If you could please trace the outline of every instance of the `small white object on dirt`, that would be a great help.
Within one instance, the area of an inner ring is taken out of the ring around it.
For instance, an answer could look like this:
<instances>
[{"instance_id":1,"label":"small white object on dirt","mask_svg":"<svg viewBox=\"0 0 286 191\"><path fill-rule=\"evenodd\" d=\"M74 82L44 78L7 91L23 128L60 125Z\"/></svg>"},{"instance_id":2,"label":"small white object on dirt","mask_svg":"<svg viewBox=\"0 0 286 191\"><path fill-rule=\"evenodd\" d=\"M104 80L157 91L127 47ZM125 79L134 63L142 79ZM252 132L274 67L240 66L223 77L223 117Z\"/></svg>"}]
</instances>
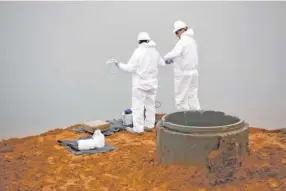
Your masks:
<instances>
[{"instance_id":1,"label":"small white object on dirt","mask_svg":"<svg viewBox=\"0 0 286 191\"><path fill-rule=\"evenodd\" d=\"M81 140L79 140L77 141L78 145L78 149L81 150L89 150L97 148L101 148L105 146L105 138L103 134L102 134L100 130L96 130L93 135L91 139Z\"/></svg>"},{"instance_id":2,"label":"small white object on dirt","mask_svg":"<svg viewBox=\"0 0 286 191\"><path fill-rule=\"evenodd\" d=\"M96 143L95 144L97 148L101 148L105 146L105 137L101 132L100 130L95 130L94 134L93 135L93 139Z\"/></svg>"},{"instance_id":3,"label":"small white object on dirt","mask_svg":"<svg viewBox=\"0 0 286 191\"><path fill-rule=\"evenodd\" d=\"M124 125L128 126L133 124L133 117L132 113L128 114L125 114L123 111L121 115L121 117L123 122L123 126Z\"/></svg>"},{"instance_id":4,"label":"small white object on dirt","mask_svg":"<svg viewBox=\"0 0 286 191\"><path fill-rule=\"evenodd\" d=\"M95 148L95 141L92 139L88 139L84 140L80 140L76 141L78 142L78 149L81 150L90 150Z\"/></svg>"}]
</instances>

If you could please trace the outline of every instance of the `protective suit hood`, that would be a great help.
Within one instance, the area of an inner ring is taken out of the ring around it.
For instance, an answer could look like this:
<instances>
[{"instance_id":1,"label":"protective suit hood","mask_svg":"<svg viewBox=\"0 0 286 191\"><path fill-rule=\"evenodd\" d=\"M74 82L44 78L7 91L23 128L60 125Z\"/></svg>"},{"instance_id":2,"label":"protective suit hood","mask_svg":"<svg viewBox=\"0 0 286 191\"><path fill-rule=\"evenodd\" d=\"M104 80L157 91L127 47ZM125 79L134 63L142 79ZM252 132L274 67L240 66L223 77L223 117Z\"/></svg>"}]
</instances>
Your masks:
<instances>
[{"instance_id":1,"label":"protective suit hood","mask_svg":"<svg viewBox=\"0 0 286 191\"><path fill-rule=\"evenodd\" d=\"M194 35L194 31L191 29L189 29L183 33L182 36L186 36L193 37Z\"/></svg>"},{"instance_id":2,"label":"protective suit hood","mask_svg":"<svg viewBox=\"0 0 286 191\"><path fill-rule=\"evenodd\" d=\"M145 43L139 44L139 47L142 47L153 48L157 45L156 44L155 42L151 40L152 41L150 41L147 43Z\"/></svg>"}]
</instances>

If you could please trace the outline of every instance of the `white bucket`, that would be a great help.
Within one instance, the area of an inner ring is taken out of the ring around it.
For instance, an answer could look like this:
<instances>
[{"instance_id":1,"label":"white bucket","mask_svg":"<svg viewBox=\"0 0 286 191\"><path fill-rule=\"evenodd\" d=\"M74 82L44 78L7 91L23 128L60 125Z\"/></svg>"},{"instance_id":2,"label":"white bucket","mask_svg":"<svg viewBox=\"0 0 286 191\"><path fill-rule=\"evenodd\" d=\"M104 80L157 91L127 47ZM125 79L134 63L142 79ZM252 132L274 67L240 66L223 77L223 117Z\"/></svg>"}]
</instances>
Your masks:
<instances>
[{"instance_id":1,"label":"white bucket","mask_svg":"<svg viewBox=\"0 0 286 191\"><path fill-rule=\"evenodd\" d=\"M133 118L132 113L130 114L125 114L124 111L121 115L122 117L123 125L128 126L132 125L133 123Z\"/></svg>"}]
</instances>

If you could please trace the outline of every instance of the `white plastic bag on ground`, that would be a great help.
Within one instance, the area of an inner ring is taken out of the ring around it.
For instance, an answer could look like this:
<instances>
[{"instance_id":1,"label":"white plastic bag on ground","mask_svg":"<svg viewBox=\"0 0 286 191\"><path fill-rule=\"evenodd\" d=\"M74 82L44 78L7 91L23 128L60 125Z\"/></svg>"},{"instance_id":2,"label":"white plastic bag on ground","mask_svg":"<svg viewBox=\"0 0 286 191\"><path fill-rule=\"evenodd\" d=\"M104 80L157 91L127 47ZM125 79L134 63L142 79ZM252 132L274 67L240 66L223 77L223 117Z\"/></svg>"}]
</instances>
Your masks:
<instances>
[{"instance_id":1,"label":"white plastic bag on ground","mask_svg":"<svg viewBox=\"0 0 286 191\"><path fill-rule=\"evenodd\" d=\"M91 139L88 139L84 140L79 140L77 141L78 145L78 149L81 150L90 150L96 148L95 140Z\"/></svg>"},{"instance_id":2,"label":"white plastic bag on ground","mask_svg":"<svg viewBox=\"0 0 286 191\"><path fill-rule=\"evenodd\" d=\"M93 135L91 139L79 140L77 141L78 145L78 149L81 150L89 150L97 148L101 148L105 146L105 138L103 134L102 134L100 130L96 130Z\"/></svg>"}]
</instances>

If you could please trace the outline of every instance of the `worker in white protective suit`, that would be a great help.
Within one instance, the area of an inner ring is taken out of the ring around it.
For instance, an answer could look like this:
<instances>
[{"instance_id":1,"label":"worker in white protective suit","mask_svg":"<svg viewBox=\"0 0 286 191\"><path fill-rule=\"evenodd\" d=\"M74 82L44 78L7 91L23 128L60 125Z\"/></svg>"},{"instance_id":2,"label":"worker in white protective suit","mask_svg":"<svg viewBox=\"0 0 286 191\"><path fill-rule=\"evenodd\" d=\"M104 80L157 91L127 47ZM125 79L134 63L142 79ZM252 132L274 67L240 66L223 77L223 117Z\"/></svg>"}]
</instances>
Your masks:
<instances>
[{"instance_id":1,"label":"worker in white protective suit","mask_svg":"<svg viewBox=\"0 0 286 191\"><path fill-rule=\"evenodd\" d=\"M119 62L116 59L112 59L118 67L125 71L132 73L132 101L133 123L133 128L127 128L126 130L132 133L139 134L143 134L144 130L150 131L154 128L156 111L155 106L155 100L157 91L158 83L158 65L165 66L164 60L160 56L158 52L155 48L155 42L151 40L149 35L145 32L140 32L137 38L139 45L133 53L128 63L126 64ZM144 121L144 107L146 110L146 117Z\"/></svg>"},{"instance_id":2,"label":"worker in white protective suit","mask_svg":"<svg viewBox=\"0 0 286 191\"><path fill-rule=\"evenodd\" d=\"M175 62L173 63L174 71L174 86L176 109L180 111L193 110L201 110L198 96L198 55L197 46L196 42L193 37L194 33L192 29L188 29L188 26L184 22L180 21L176 21L174 24L174 28L173 32L176 34L179 39L172 51L165 55L164 58L167 62L165 63L170 63Z\"/></svg>"}]
</instances>

